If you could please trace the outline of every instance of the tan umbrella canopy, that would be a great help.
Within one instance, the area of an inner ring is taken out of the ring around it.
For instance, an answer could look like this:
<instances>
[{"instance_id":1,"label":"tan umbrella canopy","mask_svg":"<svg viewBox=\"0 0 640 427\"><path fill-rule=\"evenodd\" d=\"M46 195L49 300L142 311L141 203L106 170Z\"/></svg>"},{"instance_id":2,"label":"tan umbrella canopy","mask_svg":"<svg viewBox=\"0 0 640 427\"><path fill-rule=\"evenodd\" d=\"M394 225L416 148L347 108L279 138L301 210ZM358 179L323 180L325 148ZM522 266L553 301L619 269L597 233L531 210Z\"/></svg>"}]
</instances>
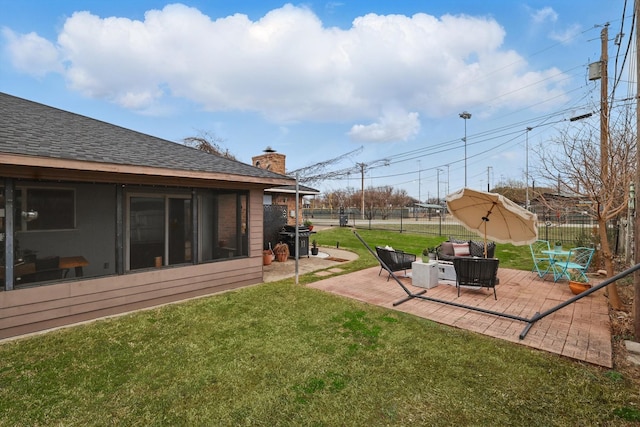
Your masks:
<instances>
[{"instance_id":1,"label":"tan umbrella canopy","mask_svg":"<svg viewBox=\"0 0 640 427\"><path fill-rule=\"evenodd\" d=\"M527 245L538 239L537 222L537 215L519 206L512 201L499 194L464 188L456 192L446 196L446 201L449 212L454 218L458 219L465 228L485 238L485 257L487 238L500 243L510 243L516 245Z\"/></svg>"}]
</instances>

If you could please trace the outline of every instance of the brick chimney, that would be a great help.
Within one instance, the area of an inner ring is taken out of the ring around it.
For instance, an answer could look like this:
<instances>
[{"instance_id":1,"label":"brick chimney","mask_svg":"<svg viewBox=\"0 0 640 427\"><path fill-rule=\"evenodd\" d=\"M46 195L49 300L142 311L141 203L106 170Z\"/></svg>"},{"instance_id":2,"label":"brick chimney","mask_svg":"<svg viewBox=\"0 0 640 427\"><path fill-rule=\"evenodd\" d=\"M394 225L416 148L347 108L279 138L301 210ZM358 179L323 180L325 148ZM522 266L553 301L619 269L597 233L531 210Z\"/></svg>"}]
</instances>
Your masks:
<instances>
[{"instance_id":1,"label":"brick chimney","mask_svg":"<svg viewBox=\"0 0 640 427\"><path fill-rule=\"evenodd\" d=\"M286 156L278 153L269 146L264 150L263 149L264 154L257 156L252 157L252 163L254 166L284 175L286 172L285 166L285 162Z\"/></svg>"}]
</instances>

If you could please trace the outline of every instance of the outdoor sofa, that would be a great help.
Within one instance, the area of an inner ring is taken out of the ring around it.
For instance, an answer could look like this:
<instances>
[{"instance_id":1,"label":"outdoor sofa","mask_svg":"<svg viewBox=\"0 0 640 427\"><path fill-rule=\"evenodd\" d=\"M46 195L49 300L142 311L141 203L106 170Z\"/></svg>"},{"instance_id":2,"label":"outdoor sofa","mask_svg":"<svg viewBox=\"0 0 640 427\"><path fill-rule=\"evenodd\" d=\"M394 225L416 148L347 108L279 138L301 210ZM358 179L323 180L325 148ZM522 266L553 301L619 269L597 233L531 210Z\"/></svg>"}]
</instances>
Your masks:
<instances>
[{"instance_id":1,"label":"outdoor sofa","mask_svg":"<svg viewBox=\"0 0 640 427\"><path fill-rule=\"evenodd\" d=\"M467 241L454 239L450 238L449 240L444 242L437 247L436 250L437 259L444 261L452 261L456 257L477 257L484 258L484 241L480 240L469 240ZM489 241L487 244L487 258L493 258L495 250L495 242Z\"/></svg>"}]
</instances>

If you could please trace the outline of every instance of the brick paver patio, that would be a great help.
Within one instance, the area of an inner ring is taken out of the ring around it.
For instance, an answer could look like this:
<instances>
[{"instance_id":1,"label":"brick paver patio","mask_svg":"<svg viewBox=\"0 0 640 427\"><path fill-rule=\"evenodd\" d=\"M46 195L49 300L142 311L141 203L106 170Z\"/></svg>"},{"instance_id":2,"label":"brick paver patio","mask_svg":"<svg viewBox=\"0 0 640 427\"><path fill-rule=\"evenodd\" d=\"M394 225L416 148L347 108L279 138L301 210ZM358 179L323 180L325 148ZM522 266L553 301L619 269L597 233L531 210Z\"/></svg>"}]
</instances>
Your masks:
<instances>
[{"instance_id":1,"label":"brick paver patio","mask_svg":"<svg viewBox=\"0 0 640 427\"><path fill-rule=\"evenodd\" d=\"M308 286L373 304L409 313L438 322L527 346L606 367L612 368L612 355L611 334L608 305L602 289L534 323L524 339L518 338L528 323L416 298L394 307L393 303L407 295L400 285L391 278L388 282L386 273L379 275L380 267L374 267L345 275L336 276L313 283ZM537 274L524 271L500 268L498 275L500 283L497 287L497 302L489 289L463 289L459 298L455 286L442 282L437 286L427 290L426 296L530 319L537 312L543 312L573 297L566 282L556 283L540 279ZM411 285L411 278L399 278L413 294L423 289Z\"/></svg>"}]
</instances>

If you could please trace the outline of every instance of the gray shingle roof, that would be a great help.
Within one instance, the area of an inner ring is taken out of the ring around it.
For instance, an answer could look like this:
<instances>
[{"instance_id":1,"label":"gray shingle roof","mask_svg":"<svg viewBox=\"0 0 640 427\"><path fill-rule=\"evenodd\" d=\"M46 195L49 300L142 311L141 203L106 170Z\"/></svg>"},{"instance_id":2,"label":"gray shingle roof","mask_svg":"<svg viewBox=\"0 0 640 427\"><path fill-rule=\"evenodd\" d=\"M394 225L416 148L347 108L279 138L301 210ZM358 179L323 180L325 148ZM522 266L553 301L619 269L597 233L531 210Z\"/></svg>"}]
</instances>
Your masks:
<instances>
[{"instance_id":1,"label":"gray shingle roof","mask_svg":"<svg viewBox=\"0 0 640 427\"><path fill-rule=\"evenodd\" d=\"M276 173L237 161L204 152L173 142L141 133L91 118L30 101L0 92L0 152L50 158L76 160L123 165L154 167L179 170L230 174L256 178L275 179L289 178Z\"/></svg>"}]
</instances>

